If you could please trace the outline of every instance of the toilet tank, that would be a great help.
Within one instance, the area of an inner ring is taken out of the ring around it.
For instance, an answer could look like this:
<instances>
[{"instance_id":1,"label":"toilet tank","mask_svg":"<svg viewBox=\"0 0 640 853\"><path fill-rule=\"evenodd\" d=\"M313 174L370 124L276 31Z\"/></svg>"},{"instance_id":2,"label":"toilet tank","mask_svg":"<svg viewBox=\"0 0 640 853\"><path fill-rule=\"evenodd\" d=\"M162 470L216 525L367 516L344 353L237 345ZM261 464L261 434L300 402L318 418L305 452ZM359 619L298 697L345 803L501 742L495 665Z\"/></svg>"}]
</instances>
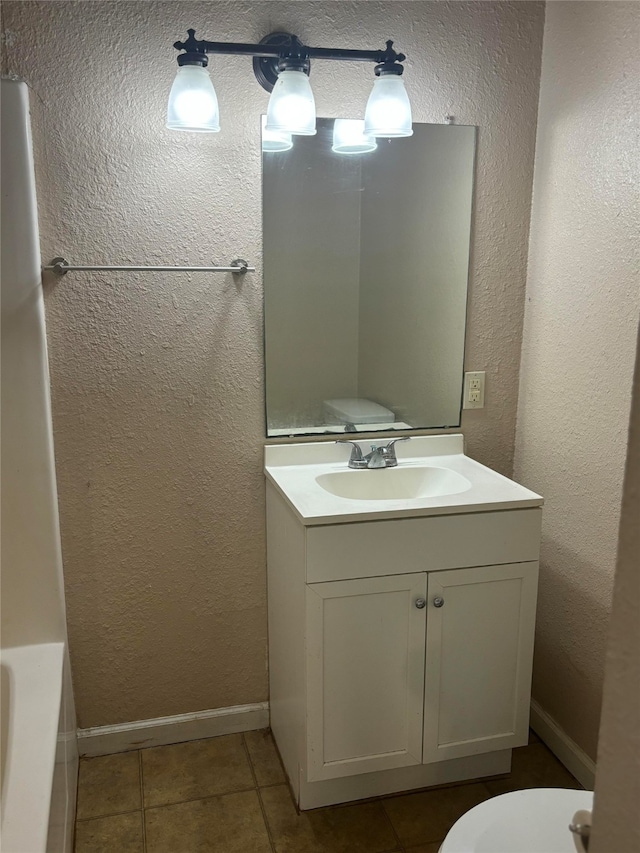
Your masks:
<instances>
[{"instance_id":1,"label":"toilet tank","mask_svg":"<svg viewBox=\"0 0 640 853\"><path fill-rule=\"evenodd\" d=\"M325 420L327 424L345 424L349 423L358 424L392 423L396 420L393 412L380 404L365 398L338 398L324 401L323 406Z\"/></svg>"}]
</instances>

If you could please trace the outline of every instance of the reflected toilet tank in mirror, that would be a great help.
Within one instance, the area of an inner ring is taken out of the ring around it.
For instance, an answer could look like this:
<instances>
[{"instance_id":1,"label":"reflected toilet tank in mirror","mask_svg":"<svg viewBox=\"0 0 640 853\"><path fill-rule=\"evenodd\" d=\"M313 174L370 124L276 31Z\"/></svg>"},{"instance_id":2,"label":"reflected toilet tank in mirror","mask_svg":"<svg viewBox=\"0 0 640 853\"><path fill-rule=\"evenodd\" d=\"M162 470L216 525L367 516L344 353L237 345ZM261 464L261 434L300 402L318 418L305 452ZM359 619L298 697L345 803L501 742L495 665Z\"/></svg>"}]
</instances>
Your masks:
<instances>
[{"instance_id":1,"label":"reflected toilet tank in mirror","mask_svg":"<svg viewBox=\"0 0 640 853\"><path fill-rule=\"evenodd\" d=\"M294 136L290 151L263 151L263 202L266 403L267 436L452 427L460 424L476 128L469 126L415 124L412 138L378 139L375 150L360 154L343 154L332 151L334 119L319 119L316 137Z\"/></svg>"}]
</instances>

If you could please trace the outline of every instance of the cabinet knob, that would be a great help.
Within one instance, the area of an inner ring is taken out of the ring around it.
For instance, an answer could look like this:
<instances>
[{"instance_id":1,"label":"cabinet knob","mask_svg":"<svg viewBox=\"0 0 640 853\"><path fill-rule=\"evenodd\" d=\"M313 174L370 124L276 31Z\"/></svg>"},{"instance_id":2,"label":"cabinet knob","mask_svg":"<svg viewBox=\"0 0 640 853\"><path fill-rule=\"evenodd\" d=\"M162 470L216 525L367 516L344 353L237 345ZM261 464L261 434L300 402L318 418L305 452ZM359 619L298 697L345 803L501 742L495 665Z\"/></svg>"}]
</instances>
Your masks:
<instances>
[{"instance_id":1,"label":"cabinet knob","mask_svg":"<svg viewBox=\"0 0 640 853\"><path fill-rule=\"evenodd\" d=\"M415 606L417 609L421 609L425 608L426 604L426 600L422 598L418 598L415 602Z\"/></svg>"},{"instance_id":2,"label":"cabinet knob","mask_svg":"<svg viewBox=\"0 0 640 853\"><path fill-rule=\"evenodd\" d=\"M444 598L440 597L435 597L433 601L434 607L439 608L441 608L444 604Z\"/></svg>"}]
</instances>

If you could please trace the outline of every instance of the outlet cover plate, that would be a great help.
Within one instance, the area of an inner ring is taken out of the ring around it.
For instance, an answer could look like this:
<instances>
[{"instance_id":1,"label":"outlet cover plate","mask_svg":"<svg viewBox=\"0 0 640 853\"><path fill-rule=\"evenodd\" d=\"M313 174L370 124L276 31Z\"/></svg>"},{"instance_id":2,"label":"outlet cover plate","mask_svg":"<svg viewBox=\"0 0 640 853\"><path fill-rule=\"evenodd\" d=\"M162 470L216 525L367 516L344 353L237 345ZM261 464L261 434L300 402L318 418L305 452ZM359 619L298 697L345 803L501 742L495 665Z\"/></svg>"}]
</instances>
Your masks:
<instances>
[{"instance_id":1,"label":"outlet cover plate","mask_svg":"<svg viewBox=\"0 0 640 853\"><path fill-rule=\"evenodd\" d=\"M464 377L463 402L463 409L475 409L484 408L485 386L485 371L478 371L476 372L465 372Z\"/></svg>"}]
</instances>

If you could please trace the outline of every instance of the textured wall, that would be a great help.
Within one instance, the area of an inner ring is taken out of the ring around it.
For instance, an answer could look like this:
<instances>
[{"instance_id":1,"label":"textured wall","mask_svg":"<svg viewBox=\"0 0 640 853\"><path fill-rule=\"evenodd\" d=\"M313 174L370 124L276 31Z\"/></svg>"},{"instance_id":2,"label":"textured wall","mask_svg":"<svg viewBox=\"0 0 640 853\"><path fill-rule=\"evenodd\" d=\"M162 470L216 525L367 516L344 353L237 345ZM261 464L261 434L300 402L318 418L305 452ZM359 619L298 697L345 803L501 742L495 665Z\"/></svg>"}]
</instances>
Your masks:
<instances>
[{"instance_id":1,"label":"textured wall","mask_svg":"<svg viewBox=\"0 0 640 853\"><path fill-rule=\"evenodd\" d=\"M31 84L42 249L45 259L59 253L84 261L225 262L239 255L257 264L258 271L237 284L228 276L70 274L46 293L53 404L71 652L81 727L263 700L267 692L263 476L262 472L263 415L259 116L268 101L244 57L212 58L224 129L219 135L178 134L164 129L165 102L175 71L173 43L190 25L209 38L256 41L272 30L285 28L316 45L374 46L391 36L408 56L406 79L417 122L439 122L449 112L461 123L479 125L467 356L468 368L488 371L487 409L465 413L463 424L471 454L509 475L512 462L543 16L543 4L514 2L200 3L9 2L3 4L8 69ZM312 79L319 115L355 115L362 111L373 80L370 66L315 62Z\"/></svg>"},{"instance_id":2,"label":"textured wall","mask_svg":"<svg viewBox=\"0 0 640 853\"><path fill-rule=\"evenodd\" d=\"M640 797L640 669L638 658L640 643L640 578L638 572L638 556L640 552L640 396L640 340L639 336L633 392L633 398L621 518L620 533L606 671L598 752L598 772L595 790L593 853L640 850L640 825L637 816Z\"/></svg>"},{"instance_id":3,"label":"textured wall","mask_svg":"<svg viewBox=\"0 0 640 853\"><path fill-rule=\"evenodd\" d=\"M545 497L539 603L533 695L561 727L595 760L607 632L619 524L639 303L637 259L637 74L638 6L631 2L554 2L547 6L544 43L515 465L515 476Z\"/></svg>"}]
</instances>

